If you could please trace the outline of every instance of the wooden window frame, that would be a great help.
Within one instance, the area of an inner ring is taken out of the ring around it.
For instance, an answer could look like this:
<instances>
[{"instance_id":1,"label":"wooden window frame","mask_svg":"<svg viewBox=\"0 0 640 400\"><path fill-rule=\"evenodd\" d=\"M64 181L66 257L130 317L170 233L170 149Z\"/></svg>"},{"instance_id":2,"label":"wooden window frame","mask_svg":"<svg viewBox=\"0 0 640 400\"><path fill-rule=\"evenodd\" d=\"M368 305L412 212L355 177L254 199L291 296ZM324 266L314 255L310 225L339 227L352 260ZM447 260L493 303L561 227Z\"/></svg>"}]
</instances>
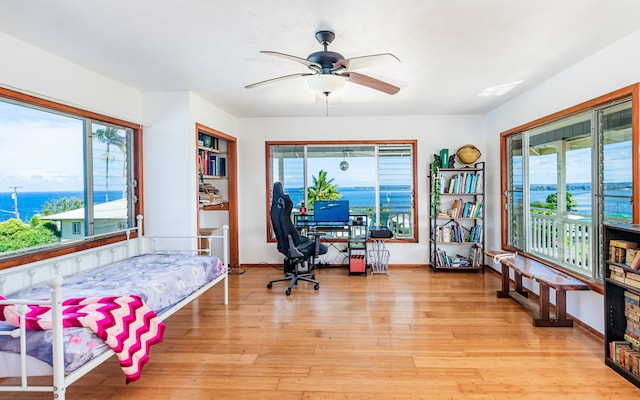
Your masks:
<instances>
[{"instance_id":1,"label":"wooden window frame","mask_svg":"<svg viewBox=\"0 0 640 400\"><path fill-rule=\"evenodd\" d=\"M133 175L137 183L133 189L137 200L134 205L134 215L140 215L144 213L143 198L144 189L142 159L142 126L137 124L53 101L44 99L13 90L0 87L0 98L46 109L52 112L57 112L82 118L88 118L100 122L121 126L132 130L133 140ZM88 237L81 241L75 241L69 244L63 244L42 250L36 250L30 251L26 249L24 253L6 257L0 260L0 270L28 263L42 260L126 240L126 234L122 232L115 232L111 234L101 235L94 237ZM134 238L136 233L132 232Z\"/></svg>"},{"instance_id":2,"label":"wooden window frame","mask_svg":"<svg viewBox=\"0 0 640 400\"><path fill-rule=\"evenodd\" d=\"M364 145L378 145L401 144L411 145L413 153L412 161L413 213L413 218L414 234L412 238L388 239L387 242L406 243L419 243L418 209L417 176L418 175L417 164L418 145L417 140L355 140L333 141L269 141L265 142L265 151L266 173L265 181L266 193L265 215L266 219L266 236L267 242L276 242L276 239L271 235L272 229L269 212L271 205L271 193L272 187L270 182L272 173L270 147L284 145L289 146L320 145L343 145L347 146ZM343 239L339 239L335 241L346 241Z\"/></svg>"},{"instance_id":3,"label":"wooden window frame","mask_svg":"<svg viewBox=\"0 0 640 400\"><path fill-rule=\"evenodd\" d=\"M600 107L628 98L632 99L632 154L636 156L632 157L632 174L633 178L632 187L633 202L632 207L632 222L637 225L640 221L640 178L636 178L640 172L640 151L639 147L640 133L640 83L636 83L617 90L554 113L500 133L500 152L501 156L500 165L500 194L501 244L502 249L509 251L516 251L523 253L522 249L516 249L508 245L508 220L507 199L503 194L507 190L508 180L507 138L511 135L523 132L557 120ZM547 264L551 267L562 271L590 285L592 290L603 293L602 282L580 275L547 260L540 259L528 253L524 253L525 256Z\"/></svg>"}]
</instances>

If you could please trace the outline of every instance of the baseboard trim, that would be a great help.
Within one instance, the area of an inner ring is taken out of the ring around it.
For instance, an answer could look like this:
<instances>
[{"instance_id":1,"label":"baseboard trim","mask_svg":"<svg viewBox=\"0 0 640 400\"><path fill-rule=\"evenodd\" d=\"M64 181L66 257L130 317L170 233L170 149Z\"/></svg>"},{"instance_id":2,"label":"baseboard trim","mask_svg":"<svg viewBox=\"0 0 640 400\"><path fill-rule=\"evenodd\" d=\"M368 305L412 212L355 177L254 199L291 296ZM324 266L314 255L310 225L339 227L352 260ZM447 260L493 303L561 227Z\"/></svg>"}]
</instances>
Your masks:
<instances>
[{"instance_id":1,"label":"baseboard trim","mask_svg":"<svg viewBox=\"0 0 640 400\"><path fill-rule=\"evenodd\" d=\"M567 317L573 319L574 323L580 326L591 334L603 341L604 341L604 335L579 319L567 312ZM538 303L539 297L536 293L525 287L524 289L528 294L528 300L534 303ZM502 276L501 272L493 268L487 268L486 270L490 271L500 277ZM551 309L555 312L556 310L555 305L551 303ZM509 281L515 285L515 281L512 279Z\"/></svg>"},{"instance_id":2,"label":"baseboard trim","mask_svg":"<svg viewBox=\"0 0 640 400\"><path fill-rule=\"evenodd\" d=\"M427 264L390 264L388 269L415 269L422 268L426 269L431 267ZM243 263L238 267L243 268L266 267L272 267L277 266L282 264L274 263L257 263L259 264L251 263ZM343 267L346 268L349 266L346 264L325 264L320 267L315 268L339 268Z\"/></svg>"}]
</instances>

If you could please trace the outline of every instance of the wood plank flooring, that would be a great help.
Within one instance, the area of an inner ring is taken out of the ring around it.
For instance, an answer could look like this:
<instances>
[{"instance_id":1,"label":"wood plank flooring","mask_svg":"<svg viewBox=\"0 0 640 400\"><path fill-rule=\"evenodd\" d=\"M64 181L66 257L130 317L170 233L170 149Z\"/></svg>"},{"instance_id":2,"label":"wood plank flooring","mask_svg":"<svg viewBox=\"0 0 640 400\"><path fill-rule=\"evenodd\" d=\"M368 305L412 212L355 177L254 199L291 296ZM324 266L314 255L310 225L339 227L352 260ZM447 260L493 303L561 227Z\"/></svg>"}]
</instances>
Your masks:
<instances>
[{"instance_id":1,"label":"wood plank flooring","mask_svg":"<svg viewBox=\"0 0 640 400\"><path fill-rule=\"evenodd\" d=\"M114 357L68 388L67 399L118 400L176 399L185 400L223 399L298 400L432 399L489 400L524 399L631 399L640 397L640 390L604 365L602 340L579 326L571 328L534 328L530 314L514 301L495 297L501 282L496 274L432 272L422 268L391 269L391 275L348 276L345 269L331 268L316 271L322 286L319 291L313 291L313 285L301 282L289 297L284 295L285 283L277 283L270 290L265 287L268 280L281 276L281 271L268 267L256 267L230 277L230 305L222 306L222 289L215 287L198 300L168 319L165 342L152 348L150 363L145 366L141 380L127 385ZM0 393L0 399L52 399L51 393Z\"/></svg>"}]
</instances>

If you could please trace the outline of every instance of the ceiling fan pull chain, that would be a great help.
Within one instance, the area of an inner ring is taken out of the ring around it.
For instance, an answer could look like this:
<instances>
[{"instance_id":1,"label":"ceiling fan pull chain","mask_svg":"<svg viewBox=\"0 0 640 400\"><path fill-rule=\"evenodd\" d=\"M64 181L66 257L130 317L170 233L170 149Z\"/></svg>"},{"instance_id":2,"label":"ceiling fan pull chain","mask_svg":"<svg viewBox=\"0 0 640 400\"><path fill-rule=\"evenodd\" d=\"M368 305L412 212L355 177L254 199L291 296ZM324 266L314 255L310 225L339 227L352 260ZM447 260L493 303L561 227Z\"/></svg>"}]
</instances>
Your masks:
<instances>
[{"instance_id":1,"label":"ceiling fan pull chain","mask_svg":"<svg viewBox=\"0 0 640 400\"><path fill-rule=\"evenodd\" d=\"M325 97L326 113L327 118L328 116L328 100L329 92L324 92Z\"/></svg>"}]
</instances>

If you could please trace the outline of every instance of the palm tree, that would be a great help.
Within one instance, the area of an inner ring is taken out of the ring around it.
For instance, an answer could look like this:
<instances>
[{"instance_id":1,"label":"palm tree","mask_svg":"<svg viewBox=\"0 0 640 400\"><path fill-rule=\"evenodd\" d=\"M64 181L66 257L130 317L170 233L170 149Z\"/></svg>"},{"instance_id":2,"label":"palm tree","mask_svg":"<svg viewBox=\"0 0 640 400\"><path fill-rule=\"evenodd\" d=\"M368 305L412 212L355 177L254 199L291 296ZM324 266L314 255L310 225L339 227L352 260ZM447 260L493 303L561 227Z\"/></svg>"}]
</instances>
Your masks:
<instances>
[{"instance_id":1,"label":"palm tree","mask_svg":"<svg viewBox=\"0 0 640 400\"><path fill-rule=\"evenodd\" d=\"M309 207L312 207L316 200L335 200L343 196L338 191L338 186L333 184L334 178L327 180L327 172L321 169L318 174L318 178L312 176L313 185L308 188L308 197Z\"/></svg>"},{"instance_id":2,"label":"palm tree","mask_svg":"<svg viewBox=\"0 0 640 400\"><path fill-rule=\"evenodd\" d=\"M93 138L101 142L106 144L106 151L101 158L105 160L106 164L105 181L105 202L109 202L108 194L109 190L108 186L109 172L109 161L114 158L110 153L110 146L113 145L117 147L123 154L126 154L126 140L124 136L120 135L120 130L112 127L104 127L93 132Z\"/></svg>"}]
</instances>

